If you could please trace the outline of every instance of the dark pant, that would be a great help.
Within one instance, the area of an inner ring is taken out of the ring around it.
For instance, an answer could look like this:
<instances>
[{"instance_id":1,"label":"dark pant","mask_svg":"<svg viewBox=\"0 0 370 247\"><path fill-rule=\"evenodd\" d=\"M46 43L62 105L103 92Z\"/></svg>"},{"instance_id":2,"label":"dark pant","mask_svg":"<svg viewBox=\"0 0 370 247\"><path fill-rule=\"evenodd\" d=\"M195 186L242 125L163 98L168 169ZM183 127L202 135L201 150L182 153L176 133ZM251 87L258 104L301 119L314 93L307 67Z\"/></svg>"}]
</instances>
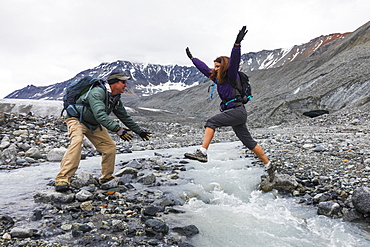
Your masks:
<instances>
[{"instance_id":1,"label":"dark pant","mask_svg":"<svg viewBox=\"0 0 370 247\"><path fill-rule=\"evenodd\" d=\"M252 150L258 144L252 137L246 125L247 117L247 113L244 106L237 106L239 107L232 108L224 111L212 117L206 121L205 127L209 127L215 130L216 128L226 126L231 126L236 135L240 140L248 149Z\"/></svg>"}]
</instances>

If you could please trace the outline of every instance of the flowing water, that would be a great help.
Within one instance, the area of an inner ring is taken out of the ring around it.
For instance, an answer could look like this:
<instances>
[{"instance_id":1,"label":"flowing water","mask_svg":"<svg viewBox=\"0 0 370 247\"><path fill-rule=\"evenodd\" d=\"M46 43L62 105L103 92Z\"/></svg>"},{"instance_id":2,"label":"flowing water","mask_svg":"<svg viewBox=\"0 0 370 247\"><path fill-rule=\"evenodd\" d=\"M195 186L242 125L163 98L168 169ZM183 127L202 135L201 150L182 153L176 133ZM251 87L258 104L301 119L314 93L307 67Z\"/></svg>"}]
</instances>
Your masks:
<instances>
[{"instance_id":1,"label":"flowing water","mask_svg":"<svg viewBox=\"0 0 370 247\"><path fill-rule=\"evenodd\" d=\"M263 193L257 189L263 171L262 167L252 166L249 159L241 158L238 153L241 144L237 142L212 144L209 153L209 163L190 161L187 165L187 171L180 173L184 181L177 186L162 188L186 196L190 200L184 205L177 208L187 212L183 214L170 214L166 216L166 220L172 226L196 225L201 232L190 239L193 246L202 247L275 246L370 246L370 234L360 225L317 215L315 207L298 204L295 198L284 198L274 193ZM0 183L1 201L0 214L7 214L15 218L29 217L31 211L34 206L32 196L36 191L45 189L45 185L54 178L59 169L59 163L46 163L39 166L0 172ZM94 157L82 161L79 170L99 174L100 170L100 157ZM136 158L154 158L154 152L150 150L118 155L117 160L130 160ZM183 157L183 153L193 151L195 147L189 147L154 151L177 158Z\"/></svg>"}]
</instances>

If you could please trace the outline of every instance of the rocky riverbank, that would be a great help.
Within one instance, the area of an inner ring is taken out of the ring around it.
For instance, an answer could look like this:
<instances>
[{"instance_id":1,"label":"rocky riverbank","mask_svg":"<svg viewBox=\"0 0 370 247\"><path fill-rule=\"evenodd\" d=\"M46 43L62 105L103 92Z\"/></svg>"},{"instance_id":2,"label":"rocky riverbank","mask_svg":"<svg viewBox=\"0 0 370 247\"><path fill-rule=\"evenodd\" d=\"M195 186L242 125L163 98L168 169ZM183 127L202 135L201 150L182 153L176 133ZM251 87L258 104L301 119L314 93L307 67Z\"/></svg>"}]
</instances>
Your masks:
<instances>
[{"instance_id":1,"label":"rocky riverbank","mask_svg":"<svg viewBox=\"0 0 370 247\"><path fill-rule=\"evenodd\" d=\"M33 197L40 205L28 221L18 222L6 215L0 217L1 245L6 246L71 246L91 244L98 246L116 245L127 246L191 246L186 240L198 232L196 225L174 226L160 218L165 214L182 213L172 207L184 203L188 198L166 193L161 189L165 186L175 186L180 182L178 174L186 169L186 160L182 159L182 154L171 158L157 152L154 159L133 160L117 164L117 178L102 187L98 187L96 174L81 173L73 179L74 190L66 194L53 192L52 181ZM277 174L271 183L262 176L261 190L268 191L279 189L281 195L297 197L300 204L317 205L318 213L332 217L340 217L348 221L369 222L370 204L370 138L369 113L360 110L325 115L315 118L307 118L287 124L265 128L251 129L252 134L259 142L273 162L277 164ZM1 169L18 169L25 166L40 165L44 162L58 160L69 143L62 119L50 117L37 117L30 115L3 114L1 118ZM154 133L151 141L146 142L136 139L130 143L122 142L113 135L117 143L117 153L130 152L134 150L153 149L199 145L203 136L203 121L198 119L185 119L179 116L170 118L162 112L151 115L138 114L134 117L140 125ZM237 140L230 128L226 128L216 133L215 142ZM84 157L99 155L87 141L84 146ZM241 148L241 155L253 157L251 152Z\"/></svg>"}]
</instances>

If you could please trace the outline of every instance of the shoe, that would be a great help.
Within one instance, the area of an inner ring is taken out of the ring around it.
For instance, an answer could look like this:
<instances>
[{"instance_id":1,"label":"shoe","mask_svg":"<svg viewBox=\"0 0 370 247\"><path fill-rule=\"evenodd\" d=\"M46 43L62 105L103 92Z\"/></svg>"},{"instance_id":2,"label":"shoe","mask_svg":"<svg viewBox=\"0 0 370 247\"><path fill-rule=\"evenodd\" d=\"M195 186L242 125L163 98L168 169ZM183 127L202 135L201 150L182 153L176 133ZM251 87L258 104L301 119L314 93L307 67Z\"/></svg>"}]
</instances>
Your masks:
<instances>
[{"instance_id":1,"label":"shoe","mask_svg":"<svg viewBox=\"0 0 370 247\"><path fill-rule=\"evenodd\" d=\"M186 153L183 155L187 158L197 160L201 162L208 162L207 154L203 154L198 148L195 153Z\"/></svg>"},{"instance_id":2,"label":"shoe","mask_svg":"<svg viewBox=\"0 0 370 247\"><path fill-rule=\"evenodd\" d=\"M110 181L114 179L116 177L111 176L113 177L103 179L99 179L99 181L100 185L101 185Z\"/></svg>"},{"instance_id":3,"label":"shoe","mask_svg":"<svg viewBox=\"0 0 370 247\"><path fill-rule=\"evenodd\" d=\"M68 183L64 181L59 181L55 182L55 190L58 192L65 192L71 189L70 188L70 187Z\"/></svg>"},{"instance_id":4,"label":"shoe","mask_svg":"<svg viewBox=\"0 0 370 247\"><path fill-rule=\"evenodd\" d=\"M266 172L267 171L269 177L269 181L272 182L274 180L276 168L276 164L270 162L266 164L265 164L264 168Z\"/></svg>"}]
</instances>

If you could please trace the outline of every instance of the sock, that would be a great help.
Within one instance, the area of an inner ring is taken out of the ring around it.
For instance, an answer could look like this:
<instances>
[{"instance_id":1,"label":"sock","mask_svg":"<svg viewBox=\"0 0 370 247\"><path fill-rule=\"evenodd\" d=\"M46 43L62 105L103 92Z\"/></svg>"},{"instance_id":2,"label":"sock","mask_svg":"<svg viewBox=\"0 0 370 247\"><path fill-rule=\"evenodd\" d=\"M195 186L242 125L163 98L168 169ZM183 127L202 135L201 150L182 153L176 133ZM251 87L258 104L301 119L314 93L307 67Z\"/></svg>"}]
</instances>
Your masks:
<instances>
[{"instance_id":1,"label":"sock","mask_svg":"<svg viewBox=\"0 0 370 247\"><path fill-rule=\"evenodd\" d=\"M205 155L207 155L207 149L203 148L205 147L200 147L200 151Z\"/></svg>"}]
</instances>

